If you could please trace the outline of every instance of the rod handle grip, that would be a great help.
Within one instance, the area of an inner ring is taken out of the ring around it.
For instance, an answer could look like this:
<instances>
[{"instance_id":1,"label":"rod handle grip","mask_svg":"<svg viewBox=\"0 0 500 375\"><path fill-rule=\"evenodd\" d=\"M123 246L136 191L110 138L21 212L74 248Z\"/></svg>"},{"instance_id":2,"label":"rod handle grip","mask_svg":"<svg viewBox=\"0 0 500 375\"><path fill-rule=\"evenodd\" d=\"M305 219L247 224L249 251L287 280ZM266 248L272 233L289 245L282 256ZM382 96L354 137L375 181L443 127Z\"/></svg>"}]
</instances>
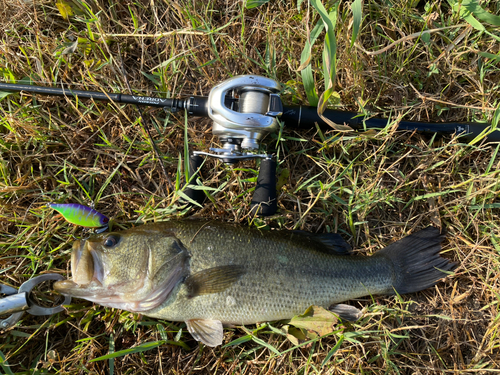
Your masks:
<instances>
[{"instance_id":1,"label":"rod handle grip","mask_svg":"<svg viewBox=\"0 0 500 375\"><path fill-rule=\"evenodd\" d=\"M275 214L277 210L276 183L276 161L271 158L261 160L259 174L257 180L257 185L252 198L251 205L251 216L269 216Z\"/></svg>"}]
</instances>

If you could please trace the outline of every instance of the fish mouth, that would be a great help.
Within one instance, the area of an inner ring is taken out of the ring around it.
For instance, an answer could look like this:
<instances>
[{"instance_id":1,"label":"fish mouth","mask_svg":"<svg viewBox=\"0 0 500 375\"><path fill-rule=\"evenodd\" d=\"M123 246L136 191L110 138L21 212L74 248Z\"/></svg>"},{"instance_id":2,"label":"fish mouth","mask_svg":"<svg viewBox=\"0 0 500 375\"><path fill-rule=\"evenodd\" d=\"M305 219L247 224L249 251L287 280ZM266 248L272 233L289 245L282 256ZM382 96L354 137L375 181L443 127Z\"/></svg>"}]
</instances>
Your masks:
<instances>
[{"instance_id":1,"label":"fish mouth","mask_svg":"<svg viewBox=\"0 0 500 375\"><path fill-rule=\"evenodd\" d=\"M186 254L181 253L163 262L163 266L168 267L170 271L167 276L159 283L154 274L148 275L148 270L144 271L142 276L132 280L117 279L110 268L110 260L100 251L96 241L88 240L78 240L74 242L71 257L71 269L72 279L65 280L54 283L54 289L61 294L84 299L106 306L136 312L144 312L155 308L165 301L181 280L185 277L186 269ZM151 262L151 249L145 255L148 259L145 264L146 269Z\"/></svg>"},{"instance_id":2,"label":"fish mouth","mask_svg":"<svg viewBox=\"0 0 500 375\"><path fill-rule=\"evenodd\" d=\"M60 293L65 294L71 294L77 289L84 288L90 285L91 283L98 286L102 286L103 276L103 272L102 261L96 252L89 249L87 241L83 240L78 240L74 242L71 257L71 268L72 280L57 281L54 285L54 289Z\"/></svg>"},{"instance_id":3,"label":"fish mouth","mask_svg":"<svg viewBox=\"0 0 500 375\"><path fill-rule=\"evenodd\" d=\"M73 282L80 286L84 286L88 285L92 282L96 282L101 285L103 280L103 272L102 261L97 252L90 249L89 243L85 240L77 240L73 245L73 249L71 259L71 270Z\"/></svg>"}]
</instances>

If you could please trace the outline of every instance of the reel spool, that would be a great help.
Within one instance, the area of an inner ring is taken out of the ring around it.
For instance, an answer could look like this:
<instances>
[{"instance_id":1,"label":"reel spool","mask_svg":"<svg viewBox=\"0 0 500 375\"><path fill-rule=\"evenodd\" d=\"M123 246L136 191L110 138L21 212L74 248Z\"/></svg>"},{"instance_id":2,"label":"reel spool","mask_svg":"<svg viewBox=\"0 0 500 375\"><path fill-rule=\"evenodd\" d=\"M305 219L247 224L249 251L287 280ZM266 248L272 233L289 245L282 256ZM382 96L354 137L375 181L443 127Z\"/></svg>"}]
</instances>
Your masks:
<instances>
[{"instance_id":1,"label":"reel spool","mask_svg":"<svg viewBox=\"0 0 500 375\"><path fill-rule=\"evenodd\" d=\"M268 216L274 214L277 208L276 193L276 162L271 155L254 153L259 147L259 143L264 136L279 129L278 116L283 114L283 107L279 93L283 89L279 83L266 77L250 75L241 75L229 79L214 87L210 92L207 103L208 116L213 120L212 130L214 135L218 136L223 144L223 148L210 148L211 153L195 151L190 159L190 175L198 169L202 162L201 155L217 158L228 164L234 164L239 161L257 158L262 158L256 189L252 201L252 215ZM200 203L199 199L203 199L204 195L202 191L189 189L186 193L191 198Z\"/></svg>"},{"instance_id":2,"label":"reel spool","mask_svg":"<svg viewBox=\"0 0 500 375\"><path fill-rule=\"evenodd\" d=\"M214 135L218 136L224 144L223 148L217 149L213 148L209 149L216 154L195 151L195 154L220 158L225 162L231 164L243 159L260 158L268 157L263 155L257 155L251 152L257 150L261 139L268 133L277 131L279 127L277 117L283 113L283 106L279 94L282 88L280 84L273 80L262 76L240 75L229 79L214 87L210 92L207 103L207 111L209 116L213 121L212 130Z\"/></svg>"}]
</instances>

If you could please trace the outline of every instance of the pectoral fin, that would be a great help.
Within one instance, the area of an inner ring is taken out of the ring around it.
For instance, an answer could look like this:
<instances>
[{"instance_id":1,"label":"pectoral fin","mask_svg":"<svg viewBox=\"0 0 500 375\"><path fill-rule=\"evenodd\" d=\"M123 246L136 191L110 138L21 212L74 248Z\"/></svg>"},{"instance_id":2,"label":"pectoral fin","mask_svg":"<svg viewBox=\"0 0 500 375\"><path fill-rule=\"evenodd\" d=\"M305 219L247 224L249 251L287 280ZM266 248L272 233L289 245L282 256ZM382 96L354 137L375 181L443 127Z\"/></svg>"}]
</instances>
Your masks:
<instances>
[{"instance_id":1,"label":"pectoral fin","mask_svg":"<svg viewBox=\"0 0 500 375\"><path fill-rule=\"evenodd\" d=\"M329 310L338 315L341 319L354 322L358 320L362 315L362 311L355 307L350 305L342 304L337 304L332 306L331 307L330 305Z\"/></svg>"},{"instance_id":2,"label":"pectoral fin","mask_svg":"<svg viewBox=\"0 0 500 375\"><path fill-rule=\"evenodd\" d=\"M201 295L221 292L225 290L238 280L245 272L244 267L235 265L226 265L203 270L188 277L185 282L188 292L189 299Z\"/></svg>"},{"instance_id":3,"label":"pectoral fin","mask_svg":"<svg viewBox=\"0 0 500 375\"><path fill-rule=\"evenodd\" d=\"M187 320L186 323L188 330L191 334L195 340L199 341L210 347L213 347L221 345L223 340L223 328L222 324L219 320L197 319Z\"/></svg>"}]
</instances>

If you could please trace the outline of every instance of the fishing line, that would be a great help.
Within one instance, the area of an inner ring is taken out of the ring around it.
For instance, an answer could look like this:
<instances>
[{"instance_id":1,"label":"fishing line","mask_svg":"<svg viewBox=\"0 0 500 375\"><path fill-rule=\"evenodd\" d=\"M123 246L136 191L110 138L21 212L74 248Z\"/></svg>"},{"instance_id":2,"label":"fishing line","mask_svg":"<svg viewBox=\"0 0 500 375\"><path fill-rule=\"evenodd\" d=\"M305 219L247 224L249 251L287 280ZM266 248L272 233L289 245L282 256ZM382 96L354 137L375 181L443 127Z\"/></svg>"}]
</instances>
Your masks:
<instances>
[{"instance_id":1,"label":"fishing line","mask_svg":"<svg viewBox=\"0 0 500 375\"><path fill-rule=\"evenodd\" d=\"M168 175L159 151L150 131L149 125L145 118L141 109L136 103L135 106L139 112L141 121L148 136L159 163L167 181L168 186L167 187L167 192L170 193L170 189L175 190L174 186L171 180ZM129 83L124 66L120 47L118 44L118 56L120 56L120 61L122 74L124 78L126 84L131 95L133 95L133 92Z\"/></svg>"}]
</instances>

